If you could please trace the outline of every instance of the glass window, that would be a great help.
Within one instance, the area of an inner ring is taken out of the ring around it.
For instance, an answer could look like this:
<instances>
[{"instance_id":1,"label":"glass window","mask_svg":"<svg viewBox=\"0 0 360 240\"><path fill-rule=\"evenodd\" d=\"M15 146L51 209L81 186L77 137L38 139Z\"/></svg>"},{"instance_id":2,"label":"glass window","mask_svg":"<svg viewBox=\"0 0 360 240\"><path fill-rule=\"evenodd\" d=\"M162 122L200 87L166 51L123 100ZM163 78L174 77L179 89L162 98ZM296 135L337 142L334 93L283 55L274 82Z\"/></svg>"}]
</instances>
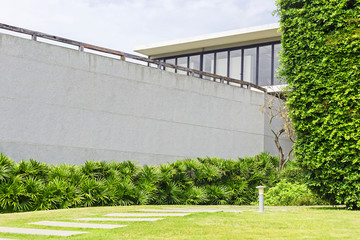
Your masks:
<instances>
[{"instance_id":1,"label":"glass window","mask_svg":"<svg viewBox=\"0 0 360 240\"><path fill-rule=\"evenodd\" d=\"M276 76L277 72L278 72L280 57L279 58L279 53L281 49L281 44L275 44L274 47L274 85L277 85L282 84Z\"/></svg>"},{"instance_id":2,"label":"glass window","mask_svg":"<svg viewBox=\"0 0 360 240\"><path fill-rule=\"evenodd\" d=\"M228 56L228 52L226 51L222 52L217 52L216 55L216 72L214 72L218 75L225 76L227 76L227 68Z\"/></svg>"},{"instance_id":3,"label":"glass window","mask_svg":"<svg viewBox=\"0 0 360 240\"><path fill-rule=\"evenodd\" d=\"M214 73L214 53L203 54L203 66L202 71L210 73ZM205 79L212 80L212 78L204 76L202 77Z\"/></svg>"},{"instance_id":4,"label":"glass window","mask_svg":"<svg viewBox=\"0 0 360 240\"><path fill-rule=\"evenodd\" d=\"M177 58L177 65L180 66L188 68L188 58L187 56L185 57L181 57ZM183 71L177 70L177 73L182 74L187 74L187 72Z\"/></svg>"},{"instance_id":5,"label":"glass window","mask_svg":"<svg viewBox=\"0 0 360 240\"><path fill-rule=\"evenodd\" d=\"M259 47L259 68L258 85L263 86L270 86L271 84L271 67L272 61L271 63L272 50L272 46L270 45L266 46Z\"/></svg>"},{"instance_id":6,"label":"glass window","mask_svg":"<svg viewBox=\"0 0 360 240\"><path fill-rule=\"evenodd\" d=\"M241 80L241 72L242 54L241 49L238 50L230 51L230 61L229 77L232 78L236 79Z\"/></svg>"},{"instance_id":7,"label":"glass window","mask_svg":"<svg viewBox=\"0 0 360 240\"><path fill-rule=\"evenodd\" d=\"M256 48L250 48L244 50L244 79L242 80L256 84Z\"/></svg>"},{"instance_id":8,"label":"glass window","mask_svg":"<svg viewBox=\"0 0 360 240\"><path fill-rule=\"evenodd\" d=\"M194 56L190 56L189 59L189 68L193 69L200 70L200 55L192 55ZM199 77L199 75L197 74L193 75Z\"/></svg>"},{"instance_id":9,"label":"glass window","mask_svg":"<svg viewBox=\"0 0 360 240\"><path fill-rule=\"evenodd\" d=\"M165 59L165 62L170 64L174 64L175 66L175 58L170 58L172 59ZM171 72L175 72L175 69L173 68L165 68L165 70Z\"/></svg>"}]
</instances>

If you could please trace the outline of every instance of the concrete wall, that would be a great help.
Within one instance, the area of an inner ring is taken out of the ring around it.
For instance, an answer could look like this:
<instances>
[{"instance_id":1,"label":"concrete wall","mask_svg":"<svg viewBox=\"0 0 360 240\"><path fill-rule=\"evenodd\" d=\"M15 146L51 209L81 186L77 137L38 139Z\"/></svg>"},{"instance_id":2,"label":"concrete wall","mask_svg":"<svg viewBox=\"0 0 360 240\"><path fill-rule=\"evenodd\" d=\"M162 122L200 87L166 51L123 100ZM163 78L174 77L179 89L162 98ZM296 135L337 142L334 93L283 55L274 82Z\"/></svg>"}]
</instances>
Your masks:
<instances>
[{"instance_id":1,"label":"concrete wall","mask_svg":"<svg viewBox=\"0 0 360 240\"><path fill-rule=\"evenodd\" d=\"M218 156L224 158L236 158L240 156L254 155L266 150L272 150L265 135L264 115L258 110L264 101L264 94L196 78L172 73L110 58L12 36L0 34L0 151L16 160L32 158L49 163L67 163L80 164L87 160L134 160L142 164L154 164L192 157Z\"/></svg>"}]
</instances>

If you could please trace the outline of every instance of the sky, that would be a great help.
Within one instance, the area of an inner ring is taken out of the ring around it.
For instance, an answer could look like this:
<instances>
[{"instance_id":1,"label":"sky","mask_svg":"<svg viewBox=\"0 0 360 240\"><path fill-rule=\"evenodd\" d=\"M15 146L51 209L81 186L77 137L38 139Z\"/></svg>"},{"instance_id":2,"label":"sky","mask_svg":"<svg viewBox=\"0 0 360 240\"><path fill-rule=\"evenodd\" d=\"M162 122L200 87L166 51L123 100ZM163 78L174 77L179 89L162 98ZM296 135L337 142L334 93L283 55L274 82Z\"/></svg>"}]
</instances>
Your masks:
<instances>
[{"instance_id":1,"label":"sky","mask_svg":"<svg viewBox=\"0 0 360 240\"><path fill-rule=\"evenodd\" d=\"M207 34L279 22L277 17L271 15L275 8L275 0L0 0L0 23L6 24L67 38L74 40L130 53L138 46Z\"/></svg>"}]
</instances>

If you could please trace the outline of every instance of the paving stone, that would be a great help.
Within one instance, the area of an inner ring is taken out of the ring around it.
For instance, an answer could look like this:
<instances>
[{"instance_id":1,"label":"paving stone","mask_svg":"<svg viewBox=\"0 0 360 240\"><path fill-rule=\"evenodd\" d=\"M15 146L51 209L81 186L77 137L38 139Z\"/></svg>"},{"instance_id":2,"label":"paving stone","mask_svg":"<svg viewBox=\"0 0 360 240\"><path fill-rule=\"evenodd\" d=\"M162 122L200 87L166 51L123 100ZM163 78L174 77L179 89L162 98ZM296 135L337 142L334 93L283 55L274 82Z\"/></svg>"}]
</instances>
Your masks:
<instances>
[{"instance_id":1,"label":"paving stone","mask_svg":"<svg viewBox=\"0 0 360 240\"><path fill-rule=\"evenodd\" d=\"M192 214L190 213L111 213L104 216L119 217L158 217L175 216L184 216Z\"/></svg>"},{"instance_id":2,"label":"paving stone","mask_svg":"<svg viewBox=\"0 0 360 240\"><path fill-rule=\"evenodd\" d=\"M0 232L3 233L11 233L20 234L39 235L58 236L70 236L80 234L87 233L89 232L73 231L57 230L37 229L24 228L6 227L0 227Z\"/></svg>"},{"instance_id":3,"label":"paving stone","mask_svg":"<svg viewBox=\"0 0 360 240\"><path fill-rule=\"evenodd\" d=\"M126 227L126 225L105 224L98 224L84 223L70 222L52 221L39 221L41 222L29 223L30 224L47 226L62 227L66 227L85 228L106 229L112 229L122 227Z\"/></svg>"},{"instance_id":4,"label":"paving stone","mask_svg":"<svg viewBox=\"0 0 360 240\"><path fill-rule=\"evenodd\" d=\"M137 221L154 221L161 220L164 218L79 218L74 220L85 221L124 221L128 222Z\"/></svg>"},{"instance_id":5,"label":"paving stone","mask_svg":"<svg viewBox=\"0 0 360 240\"><path fill-rule=\"evenodd\" d=\"M147 212L167 212L171 213L172 212L189 213L199 213L203 212L210 213L219 212L222 210L215 210L197 209L140 209L136 211Z\"/></svg>"},{"instance_id":6,"label":"paving stone","mask_svg":"<svg viewBox=\"0 0 360 240\"><path fill-rule=\"evenodd\" d=\"M244 211L240 210L235 210L227 209L229 210L224 209L226 210L222 210L222 212L228 212L237 213L241 213Z\"/></svg>"},{"instance_id":7,"label":"paving stone","mask_svg":"<svg viewBox=\"0 0 360 240\"><path fill-rule=\"evenodd\" d=\"M237 212L242 212L245 210L239 210L232 208L221 207L217 208L182 208L183 212L234 212L239 213ZM173 210L177 210L180 208L167 208L167 207L163 209L166 210L170 211L169 212Z\"/></svg>"}]
</instances>

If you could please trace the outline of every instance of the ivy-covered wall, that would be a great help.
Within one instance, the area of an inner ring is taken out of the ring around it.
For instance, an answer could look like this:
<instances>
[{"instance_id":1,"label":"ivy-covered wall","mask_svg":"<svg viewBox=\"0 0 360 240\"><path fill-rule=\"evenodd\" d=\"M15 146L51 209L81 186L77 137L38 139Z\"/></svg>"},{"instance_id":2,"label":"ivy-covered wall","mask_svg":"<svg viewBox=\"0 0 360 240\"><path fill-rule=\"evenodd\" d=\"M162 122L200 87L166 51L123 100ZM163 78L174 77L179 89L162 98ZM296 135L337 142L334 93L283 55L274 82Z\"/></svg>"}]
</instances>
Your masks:
<instances>
[{"instance_id":1,"label":"ivy-covered wall","mask_svg":"<svg viewBox=\"0 0 360 240\"><path fill-rule=\"evenodd\" d=\"M292 91L289 97L288 102L298 139L295 148L296 157L306 171L309 185L315 190L333 203L344 204L351 209L360 209L360 62L360 0L278 0L277 3L282 32L281 75L288 83Z\"/></svg>"}]
</instances>

